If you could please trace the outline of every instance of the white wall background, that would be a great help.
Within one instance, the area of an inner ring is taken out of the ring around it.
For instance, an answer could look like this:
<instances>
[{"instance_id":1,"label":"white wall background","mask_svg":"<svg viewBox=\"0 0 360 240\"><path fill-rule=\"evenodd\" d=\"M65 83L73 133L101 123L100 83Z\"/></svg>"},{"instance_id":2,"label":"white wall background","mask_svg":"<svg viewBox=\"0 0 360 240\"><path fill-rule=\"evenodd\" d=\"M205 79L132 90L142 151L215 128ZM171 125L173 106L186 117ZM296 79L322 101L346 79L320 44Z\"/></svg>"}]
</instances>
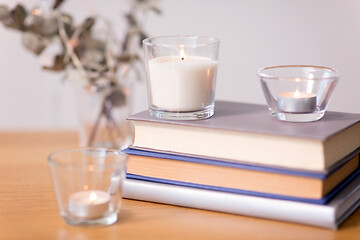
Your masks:
<instances>
[{"instance_id":1,"label":"white wall background","mask_svg":"<svg viewBox=\"0 0 360 240\"><path fill-rule=\"evenodd\" d=\"M328 109L330 110L360 113L360 0L345 0L341 1L331 0L215 0L163 0L161 6L164 12L162 16L149 15L145 28L151 36L161 35L190 34L216 37L221 40L220 59L216 97L219 99L266 104L256 74L257 69L265 66L287 64L307 64L329 66L341 71L342 76ZM1 24L0 29L0 130L49 129L67 129L76 128L77 122L75 100L72 87L61 82L62 75L41 70L38 58L22 48L20 33L4 28ZM63 7L80 21L86 16L92 13L99 13L111 18L116 28L121 32L122 20L121 13L129 0L109 0L105 1L93 0L82 1L78 0L67 0ZM146 108L145 84L139 84L136 94L135 112ZM35 0L22 1L30 8L39 2ZM12 6L17 3L13 0L0 0L0 2Z\"/></svg>"}]
</instances>

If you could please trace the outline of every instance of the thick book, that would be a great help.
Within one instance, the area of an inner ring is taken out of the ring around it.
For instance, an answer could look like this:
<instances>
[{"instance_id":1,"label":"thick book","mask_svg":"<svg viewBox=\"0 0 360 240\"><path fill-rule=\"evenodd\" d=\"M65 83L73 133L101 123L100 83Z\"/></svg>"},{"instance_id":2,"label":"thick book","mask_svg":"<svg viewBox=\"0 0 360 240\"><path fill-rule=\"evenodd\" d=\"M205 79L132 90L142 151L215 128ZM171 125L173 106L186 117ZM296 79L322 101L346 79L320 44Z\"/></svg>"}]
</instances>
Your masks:
<instances>
[{"instance_id":1,"label":"thick book","mask_svg":"<svg viewBox=\"0 0 360 240\"><path fill-rule=\"evenodd\" d=\"M214 185L208 185L189 182L180 181L161 178L157 178L149 176L140 175L128 173L126 175L128 179L147 181L157 183L163 183L172 185L177 186L182 186L203 189L211 190L215 191L233 193L245 195L263 197L277 199L302 202L317 204L321 204L323 205L328 202L334 197L344 188L356 177L360 174L360 169L357 169L334 188L326 195L319 199L299 197L293 196L276 194L272 193L252 191L230 187L221 187Z\"/></svg>"},{"instance_id":2,"label":"thick book","mask_svg":"<svg viewBox=\"0 0 360 240\"><path fill-rule=\"evenodd\" d=\"M127 167L127 173L155 179L163 179L163 181L176 181L195 184L253 192L311 199L322 199L334 189L339 184L359 167L359 149L350 154L333 166L325 171L319 172L260 166L224 161L161 153L132 149L122 150L129 155Z\"/></svg>"},{"instance_id":3,"label":"thick book","mask_svg":"<svg viewBox=\"0 0 360 240\"><path fill-rule=\"evenodd\" d=\"M135 126L135 138L132 147L139 149L187 155L204 156L211 158L227 159L231 161L243 161L251 163L299 169L321 171L329 167L360 146L360 114L344 113L327 111L324 117L319 121L303 123L299 123L280 121L270 116L268 108L263 105L231 102L217 101L215 105L215 115L206 120L182 121L160 119L153 117L146 111L132 115L128 119L133 121Z\"/></svg>"},{"instance_id":4,"label":"thick book","mask_svg":"<svg viewBox=\"0 0 360 240\"><path fill-rule=\"evenodd\" d=\"M173 205L200 209L257 217L309 225L326 228L336 229L351 213L355 211L360 204L360 176L358 176L349 184L326 205L322 205L260 197L207 190L195 188L178 186L169 184L164 184L132 179L126 179L123 186L123 196L126 198L154 202Z\"/></svg>"}]
</instances>

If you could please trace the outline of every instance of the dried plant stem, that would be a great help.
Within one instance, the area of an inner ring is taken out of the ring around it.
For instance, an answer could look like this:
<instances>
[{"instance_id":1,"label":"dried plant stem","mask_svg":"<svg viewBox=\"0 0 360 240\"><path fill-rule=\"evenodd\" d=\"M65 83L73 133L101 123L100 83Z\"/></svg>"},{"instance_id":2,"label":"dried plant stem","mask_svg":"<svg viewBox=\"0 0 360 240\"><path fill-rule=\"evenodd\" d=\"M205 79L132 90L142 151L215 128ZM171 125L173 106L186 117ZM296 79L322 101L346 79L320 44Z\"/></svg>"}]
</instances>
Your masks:
<instances>
[{"instance_id":1,"label":"dried plant stem","mask_svg":"<svg viewBox=\"0 0 360 240\"><path fill-rule=\"evenodd\" d=\"M95 143L94 142L96 134L97 131L100 123L101 118L104 113L105 109L105 98L104 101L103 101L101 109L98 115L94 125L92 128L89 138L88 143L88 144L86 145L91 146Z\"/></svg>"},{"instance_id":2,"label":"dried plant stem","mask_svg":"<svg viewBox=\"0 0 360 240\"><path fill-rule=\"evenodd\" d=\"M74 52L73 46L72 45L70 40L69 42L69 38L65 30L64 25L61 14L58 14L58 15L59 35L66 48L66 54L69 55L73 63L77 69L77 70L81 72L81 73L84 77L88 77L87 76L86 72L81 63L81 62L77 56Z\"/></svg>"},{"instance_id":3,"label":"dried plant stem","mask_svg":"<svg viewBox=\"0 0 360 240\"><path fill-rule=\"evenodd\" d=\"M118 137L119 135L121 138L125 138L123 133L120 131L116 125L116 123L112 116L110 115L108 119L109 124L113 127L111 128L116 131ZM114 139L115 140L116 140L115 136Z\"/></svg>"},{"instance_id":4,"label":"dried plant stem","mask_svg":"<svg viewBox=\"0 0 360 240\"><path fill-rule=\"evenodd\" d=\"M139 49L141 45L141 40L147 37L143 30L142 25L146 20L147 13L151 11L160 13L157 7L152 4L151 0L134 0L124 16L127 24L124 38L115 38L113 26L109 20L99 15L87 17L82 24L77 25L71 16L59 9L65 0L41 0L40 7L30 11L20 4L11 9L0 3L1 16L0 22L9 28L15 29L23 33L23 45L38 56L44 51L43 60L53 59L50 67L47 60L42 67L47 70L58 71L68 71L66 76L76 78L81 85L86 79L86 87L90 90L90 94L102 94L100 109L88 137L88 146L96 145L97 137L102 130L102 121L105 121L105 130L109 130L108 136L115 147L119 139L126 139L126 135L118 125L117 118L113 118L115 108L123 107L126 103L126 98L130 95L130 91L121 86L128 76L133 76L138 79L142 79L140 67L137 63L142 59ZM97 29L95 23L99 23L99 19L103 20L105 27ZM101 30L99 35L95 36L94 32ZM68 70L75 69L76 73ZM61 47L61 52L56 48Z\"/></svg>"},{"instance_id":5,"label":"dried plant stem","mask_svg":"<svg viewBox=\"0 0 360 240\"><path fill-rule=\"evenodd\" d=\"M77 69L81 72L84 77L88 77L87 76L86 72L80 60L74 52L73 45L72 47L72 42L77 40L79 35L81 34L81 29L77 28L72 37L71 40L69 38L65 30L63 22L61 15L58 16L59 31L59 35L66 48L66 57L70 57L70 58ZM100 122L103 115L107 116L106 117L107 123L109 120L108 113L105 112L107 111L111 111L107 109L106 102L106 97L103 101L101 109L98 115L94 125L92 128L87 145L89 146L93 146L95 140L96 134L99 128Z\"/></svg>"},{"instance_id":6,"label":"dried plant stem","mask_svg":"<svg viewBox=\"0 0 360 240\"><path fill-rule=\"evenodd\" d=\"M97 117L94 125L92 128L89 138L88 142L88 146L93 146L95 141L96 135L100 125L101 118L104 116L106 120L106 126L108 127L109 131L110 141L116 144L116 136L114 136L112 130L116 131L116 134L122 137L124 137L120 130L117 128L116 123L111 114L112 106L108 106L107 103L106 105L107 101L105 97L101 106L101 109ZM118 147L114 145L113 147Z\"/></svg>"},{"instance_id":7,"label":"dried plant stem","mask_svg":"<svg viewBox=\"0 0 360 240\"><path fill-rule=\"evenodd\" d=\"M112 130L116 130L117 129L115 124L113 124L113 121L111 116L106 116L107 120L107 126L109 130L108 129L110 139L111 139L112 146L110 146L114 148L118 147L116 145L116 135L115 137Z\"/></svg>"}]
</instances>

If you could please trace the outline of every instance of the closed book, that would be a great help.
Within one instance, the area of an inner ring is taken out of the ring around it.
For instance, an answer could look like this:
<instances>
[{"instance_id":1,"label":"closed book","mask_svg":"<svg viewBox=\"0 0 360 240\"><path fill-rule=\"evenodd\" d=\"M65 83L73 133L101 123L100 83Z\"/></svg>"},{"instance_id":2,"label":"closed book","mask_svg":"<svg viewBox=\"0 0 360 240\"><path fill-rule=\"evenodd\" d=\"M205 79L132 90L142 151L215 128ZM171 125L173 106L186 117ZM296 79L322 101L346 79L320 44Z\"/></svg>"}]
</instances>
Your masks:
<instances>
[{"instance_id":1,"label":"closed book","mask_svg":"<svg viewBox=\"0 0 360 240\"><path fill-rule=\"evenodd\" d=\"M133 121L135 126L135 139L132 147L138 149L186 155L193 155L203 157L225 159L232 161L242 161L250 163L307 170L322 171L328 168L360 146L360 114L344 113L327 111L324 117L319 121L304 123L284 122L271 117L266 106L262 105L221 101L216 101L214 116L206 120L184 121L178 121L154 118L146 111L132 115L128 119Z\"/></svg>"},{"instance_id":2,"label":"closed book","mask_svg":"<svg viewBox=\"0 0 360 240\"><path fill-rule=\"evenodd\" d=\"M309 225L326 228L336 229L360 204L360 176L357 176L328 203L326 205L322 205L300 202L283 200L230 193L187 187L152 182L139 180L126 179L123 186L123 196L126 198L167 204L200 209L243 215L254 217L271 219Z\"/></svg>"},{"instance_id":3,"label":"closed book","mask_svg":"<svg viewBox=\"0 0 360 240\"><path fill-rule=\"evenodd\" d=\"M321 172L298 170L260 166L217 160L161 153L132 149L127 149L122 150L129 155L127 170L127 174L156 179L162 179L162 181L172 181L181 182L184 184L193 184L224 189L236 190L244 192L252 192L264 194L271 194L291 197L324 200L329 198L324 198L337 186L345 179L351 175L359 166L359 149L348 155L331 168Z\"/></svg>"},{"instance_id":4,"label":"closed book","mask_svg":"<svg viewBox=\"0 0 360 240\"><path fill-rule=\"evenodd\" d=\"M251 191L247 190L230 187L220 187L216 185L208 185L189 182L180 181L161 178L157 178L153 177L128 173L126 175L128 179L147 181L157 183L163 183L172 185L177 186L182 186L203 189L211 190L215 191L233 193L245 195L263 197L277 199L302 202L317 204L321 204L323 205L328 202L334 197L356 177L360 174L360 169L357 169L334 188L325 196L319 199L299 197L295 197L293 196L276 194L272 193Z\"/></svg>"}]
</instances>

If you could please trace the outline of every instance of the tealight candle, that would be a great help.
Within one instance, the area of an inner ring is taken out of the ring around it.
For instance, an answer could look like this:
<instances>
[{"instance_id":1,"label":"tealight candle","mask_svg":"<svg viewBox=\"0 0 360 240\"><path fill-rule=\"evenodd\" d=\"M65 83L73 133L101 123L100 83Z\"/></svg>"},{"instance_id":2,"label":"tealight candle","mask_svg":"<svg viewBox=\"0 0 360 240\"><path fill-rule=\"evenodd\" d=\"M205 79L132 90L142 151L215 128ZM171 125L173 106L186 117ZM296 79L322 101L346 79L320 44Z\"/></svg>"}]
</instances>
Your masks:
<instances>
[{"instance_id":1,"label":"tealight candle","mask_svg":"<svg viewBox=\"0 0 360 240\"><path fill-rule=\"evenodd\" d=\"M180 50L179 56L172 56L158 57L150 60L149 65L149 70L151 85L151 96L153 105L159 108L169 111L194 111L203 109L206 106L210 105L213 98L216 73L218 62L209 58L196 56L189 56L185 55L184 50Z\"/></svg>"},{"instance_id":2,"label":"tealight candle","mask_svg":"<svg viewBox=\"0 0 360 240\"><path fill-rule=\"evenodd\" d=\"M82 191L71 194L69 198L69 202L68 209L70 213L74 216L82 218L92 219L102 217L108 211L110 202L110 194L106 192L97 190L89 190L85 191Z\"/></svg>"},{"instance_id":3,"label":"tealight candle","mask_svg":"<svg viewBox=\"0 0 360 240\"><path fill-rule=\"evenodd\" d=\"M299 92L297 89L295 92L285 92L279 93L277 104L278 109L283 112L294 113L307 113L314 112L316 109L316 94L303 92Z\"/></svg>"}]
</instances>

